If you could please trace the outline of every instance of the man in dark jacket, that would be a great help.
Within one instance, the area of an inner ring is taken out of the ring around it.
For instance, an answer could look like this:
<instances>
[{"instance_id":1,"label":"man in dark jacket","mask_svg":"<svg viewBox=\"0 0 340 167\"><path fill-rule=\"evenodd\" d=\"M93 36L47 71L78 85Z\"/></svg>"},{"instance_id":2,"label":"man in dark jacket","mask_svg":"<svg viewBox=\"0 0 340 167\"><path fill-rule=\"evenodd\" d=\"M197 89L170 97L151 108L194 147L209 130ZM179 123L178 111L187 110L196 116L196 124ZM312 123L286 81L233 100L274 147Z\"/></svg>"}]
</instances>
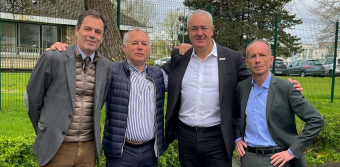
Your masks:
<instances>
[{"instance_id":1,"label":"man in dark jacket","mask_svg":"<svg viewBox=\"0 0 340 167\"><path fill-rule=\"evenodd\" d=\"M158 67L151 67L146 64L150 50L150 39L146 31L137 28L125 33L123 40L123 49L126 55L126 61L118 63L113 63L112 68L111 80L108 92L106 117L103 141L103 148L107 159L106 166L157 166L157 158L164 152L163 148L164 132L163 126L164 122L163 110L164 102L164 94L167 81L167 75Z\"/></svg>"}]
</instances>

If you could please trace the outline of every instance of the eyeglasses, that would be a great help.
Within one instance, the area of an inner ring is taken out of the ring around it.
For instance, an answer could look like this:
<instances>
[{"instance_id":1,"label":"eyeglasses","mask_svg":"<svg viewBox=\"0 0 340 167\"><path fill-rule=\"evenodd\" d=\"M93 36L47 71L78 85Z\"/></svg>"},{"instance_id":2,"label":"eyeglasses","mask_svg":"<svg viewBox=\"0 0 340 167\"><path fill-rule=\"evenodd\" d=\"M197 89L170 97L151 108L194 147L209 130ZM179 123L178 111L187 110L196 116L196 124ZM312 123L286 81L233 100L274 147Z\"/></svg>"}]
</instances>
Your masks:
<instances>
[{"instance_id":1,"label":"eyeglasses","mask_svg":"<svg viewBox=\"0 0 340 167\"><path fill-rule=\"evenodd\" d=\"M196 26L188 27L189 30L193 32L198 32L200 28L202 32L207 32L212 26L213 25L210 26Z\"/></svg>"}]
</instances>

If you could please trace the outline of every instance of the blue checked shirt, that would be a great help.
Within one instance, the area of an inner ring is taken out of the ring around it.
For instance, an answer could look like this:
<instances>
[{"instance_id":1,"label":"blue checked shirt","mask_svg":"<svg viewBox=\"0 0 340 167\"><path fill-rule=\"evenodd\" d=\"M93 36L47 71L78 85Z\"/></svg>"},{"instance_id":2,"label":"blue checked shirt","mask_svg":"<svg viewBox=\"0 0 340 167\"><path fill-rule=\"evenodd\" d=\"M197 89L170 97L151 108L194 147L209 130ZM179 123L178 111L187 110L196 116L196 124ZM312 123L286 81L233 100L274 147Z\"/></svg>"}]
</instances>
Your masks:
<instances>
[{"instance_id":1,"label":"blue checked shirt","mask_svg":"<svg viewBox=\"0 0 340 167\"><path fill-rule=\"evenodd\" d=\"M128 61L128 65L131 73L130 76L130 95L129 100L127 124L126 135L126 139L131 141L140 142L145 142L150 140L154 138L155 134L155 117L156 107L155 109L156 104L155 97L156 95L154 82L151 79L147 78L146 71L148 67L147 64L145 67L140 73L137 68ZM168 77L162 69L164 79L165 87L167 88L168 81Z\"/></svg>"}]
</instances>

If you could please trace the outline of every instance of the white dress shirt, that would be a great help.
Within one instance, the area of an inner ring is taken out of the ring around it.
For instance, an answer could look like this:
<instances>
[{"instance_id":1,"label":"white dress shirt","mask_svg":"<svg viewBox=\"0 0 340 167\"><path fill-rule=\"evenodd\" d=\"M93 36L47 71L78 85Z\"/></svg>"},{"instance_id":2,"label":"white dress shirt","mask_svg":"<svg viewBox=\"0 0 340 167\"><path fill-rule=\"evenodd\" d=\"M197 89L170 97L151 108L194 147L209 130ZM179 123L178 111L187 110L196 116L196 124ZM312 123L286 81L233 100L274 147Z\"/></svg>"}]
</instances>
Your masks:
<instances>
[{"instance_id":1,"label":"white dress shirt","mask_svg":"<svg viewBox=\"0 0 340 167\"><path fill-rule=\"evenodd\" d=\"M190 126L196 127L209 127L220 124L221 119L220 116L219 91L218 67L217 48L215 43L213 40L213 48L210 54L202 61L195 53L194 49L185 72L182 83L181 92L181 101L179 113L179 119L184 123Z\"/></svg>"}]
</instances>

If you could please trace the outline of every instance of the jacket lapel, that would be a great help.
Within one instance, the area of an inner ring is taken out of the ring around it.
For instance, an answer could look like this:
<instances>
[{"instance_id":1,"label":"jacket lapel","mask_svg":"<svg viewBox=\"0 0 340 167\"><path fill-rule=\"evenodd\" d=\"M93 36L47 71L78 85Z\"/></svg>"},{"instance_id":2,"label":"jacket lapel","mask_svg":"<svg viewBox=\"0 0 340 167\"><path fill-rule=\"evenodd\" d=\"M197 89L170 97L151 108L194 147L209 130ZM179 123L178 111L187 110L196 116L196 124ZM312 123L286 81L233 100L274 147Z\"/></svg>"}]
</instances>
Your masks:
<instances>
[{"instance_id":1,"label":"jacket lapel","mask_svg":"<svg viewBox=\"0 0 340 167\"><path fill-rule=\"evenodd\" d=\"M69 89L70 96L72 101L72 106L74 110L75 106L75 97L76 91L75 93L76 87L76 71L75 54L75 45L71 45L73 46L68 47L66 51L66 55L68 59L65 60L65 64L67 80Z\"/></svg>"},{"instance_id":2,"label":"jacket lapel","mask_svg":"<svg viewBox=\"0 0 340 167\"><path fill-rule=\"evenodd\" d=\"M173 108L175 108L176 104L178 101L178 100L180 93L182 82L185 72L191 57L192 51L194 49L190 48L185 54L185 55L180 58L179 67L177 74L176 85L175 89L176 87L174 98Z\"/></svg>"},{"instance_id":3,"label":"jacket lapel","mask_svg":"<svg viewBox=\"0 0 340 167\"><path fill-rule=\"evenodd\" d=\"M225 79L227 68L227 62L226 64L227 60L228 62L227 55L224 54L224 50L223 49L220 45L216 44L217 48L218 67L219 83L219 102L221 103L223 92Z\"/></svg>"},{"instance_id":4,"label":"jacket lapel","mask_svg":"<svg viewBox=\"0 0 340 167\"><path fill-rule=\"evenodd\" d=\"M95 77L96 75L95 81L94 98L94 109L97 108L98 103L99 99L98 100L100 91L101 86L101 82L104 77L103 75L107 74L106 73L106 69L105 71L103 60L102 62L100 58L96 63L96 68ZM103 56L101 55L97 53L99 57Z\"/></svg>"},{"instance_id":5,"label":"jacket lapel","mask_svg":"<svg viewBox=\"0 0 340 167\"><path fill-rule=\"evenodd\" d=\"M240 89L245 89L245 91L244 91L242 96L240 97L242 97L241 102L240 104L244 104L245 105L241 105L241 119L242 131L243 135L242 133L243 136L245 132L244 130L246 122L246 108L248 100L250 93L252 84L251 86L251 83L252 79L251 78L247 80L247 83L245 87Z\"/></svg>"},{"instance_id":6,"label":"jacket lapel","mask_svg":"<svg viewBox=\"0 0 340 167\"><path fill-rule=\"evenodd\" d=\"M270 112L273 101L275 95L276 83L276 78L272 73L271 78L271 79L268 91L267 103L266 108L266 120L268 123L269 115L270 117Z\"/></svg>"}]
</instances>

